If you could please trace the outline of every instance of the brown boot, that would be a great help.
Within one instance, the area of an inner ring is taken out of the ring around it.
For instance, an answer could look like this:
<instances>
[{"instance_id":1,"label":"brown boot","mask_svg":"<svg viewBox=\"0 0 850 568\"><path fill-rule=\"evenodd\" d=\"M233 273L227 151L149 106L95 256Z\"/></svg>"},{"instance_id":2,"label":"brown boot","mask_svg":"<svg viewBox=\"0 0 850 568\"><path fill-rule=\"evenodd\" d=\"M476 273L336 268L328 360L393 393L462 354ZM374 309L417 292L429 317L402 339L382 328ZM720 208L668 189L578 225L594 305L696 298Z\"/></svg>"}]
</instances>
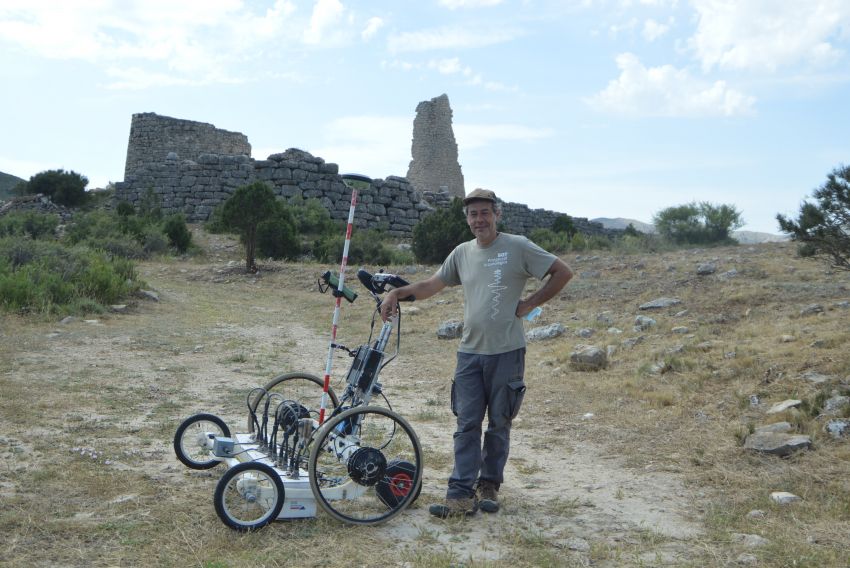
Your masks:
<instances>
[{"instance_id":1,"label":"brown boot","mask_svg":"<svg viewBox=\"0 0 850 568\"><path fill-rule=\"evenodd\" d=\"M498 512L500 507L498 500L498 487L496 483L483 479L478 481L476 494L478 498L480 509L485 512L490 513Z\"/></svg>"},{"instance_id":2,"label":"brown boot","mask_svg":"<svg viewBox=\"0 0 850 568\"><path fill-rule=\"evenodd\" d=\"M433 504L428 508L431 515L441 518L468 516L474 515L478 509L478 503L476 497L469 497L465 498L447 498L444 503L437 504Z\"/></svg>"}]
</instances>

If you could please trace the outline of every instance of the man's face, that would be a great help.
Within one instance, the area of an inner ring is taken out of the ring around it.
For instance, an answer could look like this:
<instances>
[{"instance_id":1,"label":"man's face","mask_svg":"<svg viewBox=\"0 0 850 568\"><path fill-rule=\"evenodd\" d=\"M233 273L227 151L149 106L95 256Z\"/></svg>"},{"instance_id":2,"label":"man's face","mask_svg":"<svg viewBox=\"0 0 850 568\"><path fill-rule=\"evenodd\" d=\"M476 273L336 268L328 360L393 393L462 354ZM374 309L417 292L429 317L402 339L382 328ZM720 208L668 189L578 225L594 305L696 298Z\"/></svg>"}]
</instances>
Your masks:
<instances>
[{"instance_id":1,"label":"man's face","mask_svg":"<svg viewBox=\"0 0 850 568\"><path fill-rule=\"evenodd\" d=\"M466 217L467 223L473 234L479 242L488 243L497 237L497 223L500 217L494 211L494 205L491 201L481 201L473 201L468 204Z\"/></svg>"}]
</instances>

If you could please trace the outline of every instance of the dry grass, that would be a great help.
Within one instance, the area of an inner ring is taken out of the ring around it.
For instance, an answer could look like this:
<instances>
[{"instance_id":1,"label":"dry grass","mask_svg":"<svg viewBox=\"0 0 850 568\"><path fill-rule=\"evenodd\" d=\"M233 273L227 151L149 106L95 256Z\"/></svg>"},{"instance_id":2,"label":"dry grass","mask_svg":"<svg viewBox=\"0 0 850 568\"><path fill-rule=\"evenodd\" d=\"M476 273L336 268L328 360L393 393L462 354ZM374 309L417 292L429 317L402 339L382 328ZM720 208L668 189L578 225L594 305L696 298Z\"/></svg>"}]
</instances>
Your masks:
<instances>
[{"instance_id":1,"label":"dry grass","mask_svg":"<svg viewBox=\"0 0 850 568\"><path fill-rule=\"evenodd\" d=\"M454 366L454 343L435 340L434 331L441 320L462 318L462 294L455 288L421 304L403 320L403 355L388 368L383 383L394 408L411 421L422 439L427 469L422 498L411 513L377 529L342 526L321 513L315 520L276 523L254 534L235 534L218 521L211 504L220 471L189 472L174 459L170 440L181 419L201 410L221 415L235 431L243 429L246 391L283 371L302 370L323 373L332 300L315 292L315 278L328 266L272 263L256 278L227 267L240 250L221 240L207 243L211 255L187 261L167 260L142 264L141 274L162 296L162 302L138 302L130 314L64 324L2 316L0 325L0 565L15 566L459 566L728 566L743 552L755 554L761 566L845 566L850 564L850 441L825 436L819 410L832 391L850 392L849 311L834 305L850 298L848 275L824 273L822 266L795 258L791 245L768 245L667 253L660 255L566 257L578 275L561 296L546 306L539 325L561 322L570 330L561 338L528 346L526 402L515 428L515 450L504 489L503 512L494 517L444 523L427 519L426 504L440 497L452 463L449 382ZM683 485L688 497L676 498L703 532L682 539L599 515L612 502L628 505L635 489L621 480L604 489L559 488L560 473L585 462L590 451L640 482L648 475L662 475ZM814 449L783 460L744 452L740 442L754 427L782 419L813 438ZM570 371L569 352L578 343L617 346L610 368L598 373ZM365 297L343 308L339 341L353 347L363 341L372 307ZM682 305L649 314L659 322L645 333L631 331L638 304L662 296L680 297ZM696 277L697 263L717 258L720 273L735 267L736 278ZM801 409L767 417L765 408L788 397L805 401ZM778 490L794 492L804 500L788 508L771 504L768 494ZM761 534L770 543L749 550L734 541L733 533ZM815 385L800 377L809 370L835 377L827 384ZM827 309L821 316L800 317L800 309L816 301ZM579 327L596 330L589 340L572 335ZM588 545L573 550L567 541L579 535ZM337 357L334 374L341 375L349 360ZM629 349L620 341L640 336L644 339ZM759 520L746 516L754 508L767 513ZM612 325L624 331L620 336L606 332ZM596 320L608 311L613 324ZM750 406L751 394L760 398L759 407ZM425 267L413 280L431 273Z\"/></svg>"}]
</instances>

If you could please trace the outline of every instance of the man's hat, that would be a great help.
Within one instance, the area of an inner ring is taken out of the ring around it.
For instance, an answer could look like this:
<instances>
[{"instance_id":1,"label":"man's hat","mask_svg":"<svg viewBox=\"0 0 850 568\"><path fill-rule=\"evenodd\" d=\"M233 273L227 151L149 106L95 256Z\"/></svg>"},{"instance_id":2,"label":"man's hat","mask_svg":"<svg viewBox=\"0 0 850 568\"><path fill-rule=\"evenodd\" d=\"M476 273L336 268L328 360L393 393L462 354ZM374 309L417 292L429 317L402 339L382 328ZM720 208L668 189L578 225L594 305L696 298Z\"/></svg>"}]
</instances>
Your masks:
<instances>
[{"instance_id":1,"label":"man's hat","mask_svg":"<svg viewBox=\"0 0 850 568\"><path fill-rule=\"evenodd\" d=\"M490 201L495 204L497 201L496 195L493 191L480 188L476 188L466 196L463 200L463 204L466 205L473 201L480 200Z\"/></svg>"}]
</instances>

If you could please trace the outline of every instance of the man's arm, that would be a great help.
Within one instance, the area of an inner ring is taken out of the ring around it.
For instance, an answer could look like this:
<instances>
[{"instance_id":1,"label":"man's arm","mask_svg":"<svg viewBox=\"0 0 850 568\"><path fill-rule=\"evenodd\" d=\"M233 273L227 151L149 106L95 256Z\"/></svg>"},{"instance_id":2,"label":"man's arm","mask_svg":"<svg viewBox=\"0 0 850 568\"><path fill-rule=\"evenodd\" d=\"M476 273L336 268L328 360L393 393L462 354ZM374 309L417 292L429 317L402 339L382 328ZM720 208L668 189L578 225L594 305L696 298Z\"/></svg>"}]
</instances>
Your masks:
<instances>
[{"instance_id":1,"label":"man's arm","mask_svg":"<svg viewBox=\"0 0 850 568\"><path fill-rule=\"evenodd\" d=\"M385 295L381 304L381 317L384 322L390 317L396 313L399 298L405 298L409 296L414 296L416 300L424 300L434 295L443 289L446 285L436 274L425 280L394 289Z\"/></svg>"},{"instance_id":2,"label":"man's arm","mask_svg":"<svg viewBox=\"0 0 850 568\"><path fill-rule=\"evenodd\" d=\"M529 297L519 302L516 311L516 317L524 317L536 307L543 304L560 292L573 276L573 272L567 264L560 259L556 259L547 272L548 279L542 287Z\"/></svg>"}]
</instances>

